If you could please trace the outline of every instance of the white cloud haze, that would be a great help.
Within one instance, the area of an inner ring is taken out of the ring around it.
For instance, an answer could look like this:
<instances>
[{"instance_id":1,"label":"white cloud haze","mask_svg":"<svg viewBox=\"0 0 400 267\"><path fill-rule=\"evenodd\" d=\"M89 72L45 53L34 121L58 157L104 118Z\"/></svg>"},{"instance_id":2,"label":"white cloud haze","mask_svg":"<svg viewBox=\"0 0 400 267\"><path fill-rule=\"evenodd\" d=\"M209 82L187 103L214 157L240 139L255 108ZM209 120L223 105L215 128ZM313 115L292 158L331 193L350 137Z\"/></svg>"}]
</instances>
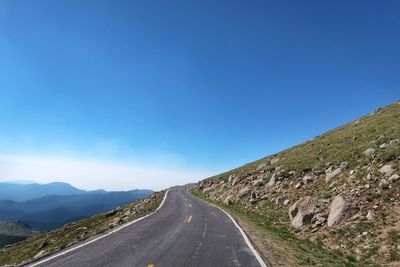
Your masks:
<instances>
[{"instance_id":1,"label":"white cloud haze","mask_svg":"<svg viewBox=\"0 0 400 267\"><path fill-rule=\"evenodd\" d=\"M121 163L112 163L103 161L86 159L76 159L61 157L14 155L9 155L5 154L0 156L0 181L5 180L14 180L25 179L34 180L40 183L45 183L57 181L69 183L79 188L89 190L95 189L118 190L128 190L138 188L144 188L158 190L175 185L184 184L191 182L195 182L203 178L210 176L210 174L202 171L195 171L177 167L168 168L160 166L153 166L142 164L137 162Z\"/></svg>"}]
</instances>

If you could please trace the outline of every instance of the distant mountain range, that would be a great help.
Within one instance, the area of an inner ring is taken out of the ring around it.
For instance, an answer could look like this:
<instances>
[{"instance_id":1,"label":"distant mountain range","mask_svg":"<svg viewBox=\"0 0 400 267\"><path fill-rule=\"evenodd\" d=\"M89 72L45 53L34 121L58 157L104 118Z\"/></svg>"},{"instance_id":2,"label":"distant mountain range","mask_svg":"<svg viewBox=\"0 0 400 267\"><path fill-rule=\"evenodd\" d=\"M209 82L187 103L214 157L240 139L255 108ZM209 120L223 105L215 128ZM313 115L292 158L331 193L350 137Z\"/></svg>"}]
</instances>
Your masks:
<instances>
[{"instance_id":1,"label":"distant mountain range","mask_svg":"<svg viewBox=\"0 0 400 267\"><path fill-rule=\"evenodd\" d=\"M145 198L154 191L148 190L136 190L113 192L108 192L104 190L87 191L75 188L69 184L59 182L47 184L24 184L7 182L5 183L0 183L0 221L17 222L17 228L21 228L25 223L30 231L46 231L54 229L72 221L77 220L110 210L118 206L140 199ZM6 244L10 236L15 236L14 231L8 232L9 227L6 227L0 223L0 243Z\"/></svg>"},{"instance_id":2,"label":"distant mountain range","mask_svg":"<svg viewBox=\"0 0 400 267\"><path fill-rule=\"evenodd\" d=\"M96 194L103 193L107 192L103 190L87 191L78 189L67 183L56 182L45 184L31 183L27 184L16 181L15 183L11 182L4 182L0 183L0 200L4 200L25 201L50 195L80 195L96 193Z\"/></svg>"}]
</instances>

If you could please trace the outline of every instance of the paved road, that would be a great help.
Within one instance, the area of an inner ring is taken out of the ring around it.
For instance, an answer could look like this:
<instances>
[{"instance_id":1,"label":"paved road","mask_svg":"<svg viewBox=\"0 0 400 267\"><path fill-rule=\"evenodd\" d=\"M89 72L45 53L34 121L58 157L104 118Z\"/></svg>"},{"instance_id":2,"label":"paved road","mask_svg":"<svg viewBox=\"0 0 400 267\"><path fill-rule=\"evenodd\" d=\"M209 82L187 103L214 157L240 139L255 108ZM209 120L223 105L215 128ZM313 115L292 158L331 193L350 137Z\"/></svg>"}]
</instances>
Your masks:
<instances>
[{"instance_id":1,"label":"paved road","mask_svg":"<svg viewBox=\"0 0 400 267\"><path fill-rule=\"evenodd\" d=\"M182 186L170 190L164 204L160 210L147 218L88 245L55 258L41 264L38 266L67 267L102 266L116 266L120 267L129 266L157 267L182 266L240 266L247 267L261 265L249 248L240 232L226 214L220 210L197 199L188 194L186 190L189 186Z\"/></svg>"}]
</instances>

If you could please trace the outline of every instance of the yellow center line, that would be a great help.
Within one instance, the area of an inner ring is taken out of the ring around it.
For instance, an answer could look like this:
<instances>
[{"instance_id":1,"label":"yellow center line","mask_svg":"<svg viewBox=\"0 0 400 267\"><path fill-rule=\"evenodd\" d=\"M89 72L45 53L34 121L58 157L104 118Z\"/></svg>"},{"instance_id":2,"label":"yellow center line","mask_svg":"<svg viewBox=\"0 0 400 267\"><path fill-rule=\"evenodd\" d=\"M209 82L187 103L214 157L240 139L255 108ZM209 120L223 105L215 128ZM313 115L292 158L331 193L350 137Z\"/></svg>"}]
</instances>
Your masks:
<instances>
[{"instance_id":1,"label":"yellow center line","mask_svg":"<svg viewBox=\"0 0 400 267\"><path fill-rule=\"evenodd\" d=\"M147 267L154 267L154 264L148 264Z\"/></svg>"},{"instance_id":2,"label":"yellow center line","mask_svg":"<svg viewBox=\"0 0 400 267\"><path fill-rule=\"evenodd\" d=\"M192 219L192 216L189 216L188 221L188 223L190 223Z\"/></svg>"}]
</instances>

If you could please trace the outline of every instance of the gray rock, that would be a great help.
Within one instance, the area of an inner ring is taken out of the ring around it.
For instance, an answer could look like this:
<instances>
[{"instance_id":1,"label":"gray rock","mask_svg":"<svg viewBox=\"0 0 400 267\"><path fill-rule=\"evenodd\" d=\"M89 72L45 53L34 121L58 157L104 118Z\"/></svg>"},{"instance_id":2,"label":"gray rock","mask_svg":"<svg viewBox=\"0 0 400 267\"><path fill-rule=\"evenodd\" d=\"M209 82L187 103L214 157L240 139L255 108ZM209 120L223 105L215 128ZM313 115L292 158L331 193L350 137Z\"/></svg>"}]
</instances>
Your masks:
<instances>
[{"instance_id":1,"label":"gray rock","mask_svg":"<svg viewBox=\"0 0 400 267\"><path fill-rule=\"evenodd\" d=\"M303 183L301 180L300 182L298 182L295 186L296 189L298 189L302 187Z\"/></svg>"},{"instance_id":2,"label":"gray rock","mask_svg":"<svg viewBox=\"0 0 400 267\"><path fill-rule=\"evenodd\" d=\"M243 188L239 191L238 196L238 197L242 197L246 195L251 191L251 187L249 186L247 186Z\"/></svg>"},{"instance_id":3,"label":"gray rock","mask_svg":"<svg viewBox=\"0 0 400 267\"><path fill-rule=\"evenodd\" d=\"M392 164L387 164L383 166L379 169L379 172L383 174L388 177L390 177L395 171L395 170Z\"/></svg>"},{"instance_id":4,"label":"gray rock","mask_svg":"<svg viewBox=\"0 0 400 267\"><path fill-rule=\"evenodd\" d=\"M348 162L343 162L340 164L340 168L343 170L347 168L349 164Z\"/></svg>"},{"instance_id":5,"label":"gray rock","mask_svg":"<svg viewBox=\"0 0 400 267\"><path fill-rule=\"evenodd\" d=\"M209 192L213 189L212 187L208 187L203 190L203 194L205 194Z\"/></svg>"},{"instance_id":6,"label":"gray rock","mask_svg":"<svg viewBox=\"0 0 400 267\"><path fill-rule=\"evenodd\" d=\"M341 195L337 195L333 200L330 206L329 214L328 219L328 226L332 226L337 224L344 220L345 220L351 217L358 212L358 208L349 200L345 198Z\"/></svg>"},{"instance_id":7,"label":"gray rock","mask_svg":"<svg viewBox=\"0 0 400 267\"><path fill-rule=\"evenodd\" d=\"M45 250L41 250L40 252L36 254L33 258L36 259L41 258L45 256L47 254Z\"/></svg>"},{"instance_id":8,"label":"gray rock","mask_svg":"<svg viewBox=\"0 0 400 267\"><path fill-rule=\"evenodd\" d=\"M372 221L375 219L375 216L372 210L369 210L367 215L366 216L367 220Z\"/></svg>"},{"instance_id":9,"label":"gray rock","mask_svg":"<svg viewBox=\"0 0 400 267\"><path fill-rule=\"evenodd\" d=\"M283 204L286 206L289 204L290 200L289 199L285 199L287 200L284 200Z\"/></svg>"},{"instance_id":10,"label":"gray rock","mask_svg":"<svg viewBox=\"0 0 400 267\"><path fill-rule=\"evenodd\" d=\"M396 181L400 179L400 176L397 174L393 174L393 175L389 177L389 181L395 182Z\"/></svg>"},{"instance_id":11,"label":"gray rock","mask_svg":"<svg viewBox=\"0 0 400 267\"><path fill-rule=\"evenodd\" d=\"M276 180L276 174L274 173L270 179L267 185L269 187L273 186L275 184Z\"/></svg>"},{"instance_id":12,"label":"gray rock","mask_svg":"<svg viewBox=\"0 0 400 267\"><path fill-rule=\"evenodd\" d=\"M302 180L304 184L307 184L313 181L313 177L309 175L305 175Z\"/></svg>"},{"instance_id":13,"label":"gray rock","mask_svg":"<svg viewBox=\"0 0 400 267\"><path fill-rule=\"evenodd\" d=\"M273 164L277 163L280 159L278 158L274 158L270 160L271 164Z\"/></svg>"},{"instance_id":14,"label":"gray rock","mask_svg":"<svg viewBox=\"0 0 400 267\"><path fill-rule=\"evenodd\" d=\"M396 144L400 143L400 139L393 139L395 140L391 140L389 143L390 146Z\"/></svg>"},{"instance_id":15,"label":"gray rock","mask_svg":"<svg viewBox=\"0 0 400 267\"><path fill-rule=\"evenodd\" d=\"M228 195L224 201L224 204L229 205L231 205L233 201L234 197L234 195L229 195L229 197Z\"/></svg>"},{"instance_id":16,"label":"gray rock","mask_svg":"<svg viewBox=\"0 0 400 267\"><path fill-rule=\"evenodd\" d=\"M386 143L384 143L380 145L379 148L384 149L390 146Z\"/></svg>"},{"instance_id":17,"label":"gray rock","mask_svg":"<svg viewBox=\"0 0 400 267\"><path fill-rule=\"evenodd\" d=\"M266 163L262 163L255 169L258 171L263 169L268 165Z\"/></svg>"},{"instance_id":18,"label":"gray rock","mask_svg":"<svg viewBox=\"0 0 400 267\"><path fill-rule=\"evenodd\" d=\"M304 223L311 222L311 220L313 216L316 211L316 208L317 200L309 196L300 199L289 208L289 215L292 226L297 228L301 228L304 224Z\"/></svg>"},{"instance_id":19,"label":"gray rock","mask_svg":"<svg viewBox=\"0 0 400 267\"><path fill-rule=\"evenodd\" d=\"M327 183L342 172L342 168L338 167L340 168L338 168L331 172L329 172L326 174L325 181Z\"/></svg>"},{"instance_id":20,"label":"gray rock","mask_svg":"<svg viewBox=\"0 0 400 267\"><path fill-rule=\"evenodd\" d=\"M373 148L369 148L363 152L364 155L368 157L373 157L375 154L375 149Z\"/></svg>"}]
</instances>

